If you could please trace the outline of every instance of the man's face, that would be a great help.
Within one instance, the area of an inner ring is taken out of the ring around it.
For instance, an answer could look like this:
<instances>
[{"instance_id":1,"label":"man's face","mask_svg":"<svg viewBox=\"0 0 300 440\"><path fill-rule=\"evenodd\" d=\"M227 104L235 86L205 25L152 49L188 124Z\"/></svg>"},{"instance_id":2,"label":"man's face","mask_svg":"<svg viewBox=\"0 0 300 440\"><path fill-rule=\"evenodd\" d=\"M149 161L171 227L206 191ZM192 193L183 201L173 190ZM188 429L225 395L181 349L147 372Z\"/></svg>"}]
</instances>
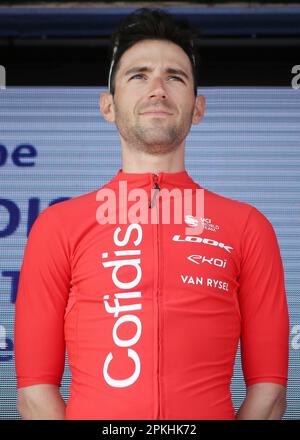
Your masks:
<instances>
[{"instance_id":1,"label":"man's face","mask_svg":"<svg viewBox=\"0 0 300 440\"><path fill-rule=\"evenodd\" d=\"M153 40L145 40L135 44L122 55L115 79L115 93L113 102L114 112L114 120L121 136L128 146L152 154L159 154L168 153L178 147L188 135L193 119L195 103L194 87L191 62L185 52L177 45L169 41Z\"/></svg>"}]
</instances>

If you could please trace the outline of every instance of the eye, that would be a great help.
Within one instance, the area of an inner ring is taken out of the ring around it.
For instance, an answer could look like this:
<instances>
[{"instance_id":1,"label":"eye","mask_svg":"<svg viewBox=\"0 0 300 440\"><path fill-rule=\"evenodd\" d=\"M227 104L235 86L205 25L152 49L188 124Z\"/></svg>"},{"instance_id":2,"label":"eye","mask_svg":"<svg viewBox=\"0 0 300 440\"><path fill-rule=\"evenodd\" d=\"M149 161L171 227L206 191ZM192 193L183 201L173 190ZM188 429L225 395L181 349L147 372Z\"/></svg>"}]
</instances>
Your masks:
<instances>
[{"instance_id":1,"label":"eye","mask_svg":"<svg viewBox=\"0 0 300 440\"><path fill-rule=\"evenodd\" d=\"M133 76L129 78L129 80L134 79L139 79L144 78L144 79L146 78L144 74L137 74L133 75ZM183 83L184 83L183 79L181 77L174 75L170 76L169 75L168 79L173 79L171 80L176 79L174 80L179 81Z\"/></svg>"},{"instance_id":2,"label":"eye","mask_svg":"<svg viewBox=\"0 0 300 440\"><path fill-rule=\"evenodd\" d=\"M168 77L171 78L175 78L175 79L180 81L183 82L185 81L181 80L183 79L177 76L173 75L173 76Z\"/></svg>"},{"instance_id":3,"label":"eye","mask_svg":"<svg viewBox=\"0 0 300 440\"><path fill-rule=\"evenodd\" d=\"M130 76L130 80L134 78L140 77L141 78L145 76L142 74L136 74L134 75L131 77Z\"/></svg>"}]
</instances>

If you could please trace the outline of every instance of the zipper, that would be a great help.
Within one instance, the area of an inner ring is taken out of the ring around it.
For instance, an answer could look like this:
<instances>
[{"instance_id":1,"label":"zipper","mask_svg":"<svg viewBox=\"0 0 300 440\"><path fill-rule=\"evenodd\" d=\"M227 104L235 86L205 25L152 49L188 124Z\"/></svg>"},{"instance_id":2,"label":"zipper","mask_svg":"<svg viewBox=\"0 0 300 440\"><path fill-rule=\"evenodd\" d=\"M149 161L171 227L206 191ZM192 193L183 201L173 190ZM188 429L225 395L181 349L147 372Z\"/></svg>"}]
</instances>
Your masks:
<instances>
[{"instance_id":1,"label":"zipper","mask_svg":"<svg viewBox=\"0 0 300 440\"><path fill-rule=\"evenodd\" d=\"M154 290L156 294L156 315L157 319L156 332L155 338L157 342L157 350L156 371L157 379L156 383L157 397L157 408L155 408L155 416L154 418L159 420L161 418L160 415L161 410L160 405L160 382L159 378L160 372L160 336L159 313L159 265L160 261L159 246L159 233L158 222L157 220L155 226L154 224L156 234L155 235L155 250L154 261L156 261L156 275L155 280L156 284ZM154 182L155 191L149 206L152 209L155 205L156 212L156 218L158 221L159 211L159 204L158 202L155 204L156 197L158 192L160 188L158 184L158 174L152 174L153 184Z\"/></svg>"},{"instance_id":2,"label":"zipper","mask_svg":"<svg viewBox=\"0 0 300 440\"><path fill-rule=\"evenodd\" d=\"M158 180L158 176L155 174L151 175L153 176L153 180L155 185L155 191L152 199L150 203L149 208L151 208L155 205L154 204L156 197L157 194L160 189L160 188L157 181Z\"/></svg>"}]
</instances>

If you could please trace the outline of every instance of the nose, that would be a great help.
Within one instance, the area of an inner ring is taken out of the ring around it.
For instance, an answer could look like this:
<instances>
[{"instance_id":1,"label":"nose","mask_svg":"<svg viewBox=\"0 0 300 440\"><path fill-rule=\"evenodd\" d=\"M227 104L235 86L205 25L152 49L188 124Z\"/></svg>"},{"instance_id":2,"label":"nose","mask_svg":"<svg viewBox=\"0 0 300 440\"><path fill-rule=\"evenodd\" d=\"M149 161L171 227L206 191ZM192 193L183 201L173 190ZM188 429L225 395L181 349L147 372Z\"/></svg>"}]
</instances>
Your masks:
<instances>
[{"instance_id":1,"label":"nose","mask_svg":"<svg viewBox=\"0 0 300 440\"><path fill-rule=\"evenodd\" d=\"M149 98L157 97L165 99L167 98L167 92L166 92L163 78L159 77L154 77L156 78L153 78L150 85Z\"/></svg>"}]
</instances>

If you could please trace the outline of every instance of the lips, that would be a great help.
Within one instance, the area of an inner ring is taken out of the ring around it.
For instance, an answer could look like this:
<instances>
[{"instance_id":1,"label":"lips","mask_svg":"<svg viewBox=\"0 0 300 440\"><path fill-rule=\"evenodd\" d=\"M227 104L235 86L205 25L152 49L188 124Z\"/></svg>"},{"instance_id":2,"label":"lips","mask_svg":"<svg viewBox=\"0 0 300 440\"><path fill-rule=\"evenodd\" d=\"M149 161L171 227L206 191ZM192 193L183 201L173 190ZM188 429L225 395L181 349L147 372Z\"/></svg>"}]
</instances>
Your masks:
<instances>
[{"instance_id":1,"label":"lips","mask_svg":"<svg viewBox=\"0 0 300 440\"><path fill-rule=\"evenodd\" d=\"M161 109L162 110L158 109L154 109L156 110L149 110L139 113L142 115L148 114L151 115L170 115L173 114L165 110Z\"/></svg>"},{"instance_id":2,"label":"lips","mask_svg":"<svg viewBox=\"0 0 300 440\"><path fill-rule=\"evenodd\" d=\"M165 117L171 114L164 112L145 112L147 113L142 113L141 115L157 117Z\"/></svg>"}]
</instances>

